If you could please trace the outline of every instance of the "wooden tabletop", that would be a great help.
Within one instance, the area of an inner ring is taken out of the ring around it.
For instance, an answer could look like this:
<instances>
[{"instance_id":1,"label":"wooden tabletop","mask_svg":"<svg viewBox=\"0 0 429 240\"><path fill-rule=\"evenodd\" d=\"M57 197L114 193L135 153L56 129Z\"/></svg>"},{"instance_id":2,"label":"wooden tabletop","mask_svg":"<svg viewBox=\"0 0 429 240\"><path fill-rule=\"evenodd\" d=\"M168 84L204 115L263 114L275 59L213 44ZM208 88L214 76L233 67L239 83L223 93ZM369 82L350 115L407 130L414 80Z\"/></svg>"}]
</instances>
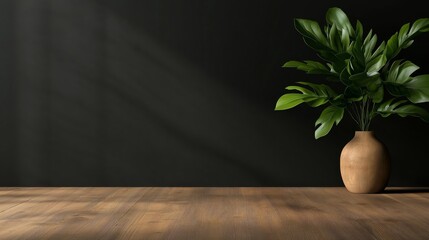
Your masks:
<instances>
[{"instance_id":1,"label":"wooden tabletop","mask_svg":"<svg viewBox=\"0 0 429 240\"><path fill-rule=\"evenodd\" d=\"M429 239L429 188L391 188L386 193L362 195L349 193L343 188L0 188L0 240L15 239L157 239L191 240L196 239L328 239Z\"/></svg>"}]
</instances>

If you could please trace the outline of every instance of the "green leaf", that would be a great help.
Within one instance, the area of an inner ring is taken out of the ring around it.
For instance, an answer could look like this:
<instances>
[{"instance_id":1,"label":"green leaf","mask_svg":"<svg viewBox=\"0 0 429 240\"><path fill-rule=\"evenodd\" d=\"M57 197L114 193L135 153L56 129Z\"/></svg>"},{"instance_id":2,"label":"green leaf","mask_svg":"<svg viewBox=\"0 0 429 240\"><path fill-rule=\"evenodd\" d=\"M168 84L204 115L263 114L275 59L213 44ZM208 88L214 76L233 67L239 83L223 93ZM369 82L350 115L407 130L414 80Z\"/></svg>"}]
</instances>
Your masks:
<instances>
[{"instance_id":1,"label":"green leaf","mask_svg":"<svg viewBox=\"0 0 429 240\"><path fill-rule=\"evenodd\" d=\"M308 74L330 75L335 75L335 73L331 72L326 66L319 62L306 60L308 61L303 62L299 61L289 61L284 64L283 67L288 68L295 68L299 70L304 71Z\"/></svg>"},{"instance_id":2,"label":"green leaf","mask_svg":"<svg viewBox=\"0 0 429 240\"><path fill-rule=\"evenodd\" d=\"M368 33L364 40L363 45L367 45L370 40L371 40L373 32L372 29L368 32Z\"/></svg>"},{"instance_id":3,"label":"green leaf","mask_svg":"<svg viewBox=\"0 0 429 240\"><path fill-rule=\"evenodd\" d=\"M396 99L391 99L379 105L379 107L377 109L378 112L388 114L390 115L391 114L390 112L399 105L405 102L406 102L406 100L402 100L398 101L394 104L390 104Z\"/></svg>"},{"instance_id":4,"label":"green leaf","mask_svg":"<svg viewBox=\"0 0 429 240\"><path fill-rule=\"evenodd\" d=\"M312 91L306 88L301 86L289 86L285 88L288 90L293 90L301 92L299 93L291 93L285 94L279 98L276 105L275 110L286 110L294 107L302 103L306 103L312 107L317 107L326 103L331 99L335 98L338 94L335 93L329 86L322 84L316 84L305 82L297 82L300 84L308 86L312 88Z\"/></svg>"},{"instance_id":5,"label":"green leaf","mask_svg":"<svg viewBox=\"0 0 429 240\"><path fill-rule=\"evenodd\" d=\"M350 74L348 73L347 68L344 68L342 72L340 74L340 80L343 84L347 86L351 86L352 84L351 80L348 78L350 78Z\"/></svg>"},{"instance_id":6,"label":"green leaf","mask_svg":"<svg viewBox=\"0 0 429 240\"><path fill-rule=\"evenodd\" d=\"M357 19L356 28L356 34L355 32L356 36L355 37L356 41L362 41L363 39L363 28L362 23L358 20Z\"/></svg>"},{"instance_id":7,"label":"green leaf","mask_svg":"<svg viewBox=\"0 0 429 240\"><path fill-rule=\"evenodd\" d=\"M331 49L327 46L321 43L316 40L310 38L304 37L303 36L304 43L312 49L318 52L325 51L331 51Z\"/></svg>"},{"instance_id":8,"label":"green leaf","mask_svg":"<svg viewBox=\"0 0 429 240\"><path fill-rule=\"evenodd\" d=\"M318 98L316 99L307 101L306 103L310 106L313 107L318 107L322 105L323 105L328 102L328 99L326 98Z\"/></svg>"},{"instance_id":9,"label":"green leaf","mask_svg":"<svg viewBox=\"0 0 429 240\"><path fill-rule=\"evenodd\" d=\"M411 62L410 61L406 61L402 63L399 59L391 65L385 84L387 89L392 95L397 97L402 96L407 97L410 101L414 103L418 103L429 102L429 75L423 75L412 77L411 76L419 67Z\"/></svg>"},{"instance_id":10,"label":"green leaf","mask_svg":"<svg viewBox=\"0 0 429 240\"><path fill-rule=\"evenodd\" d=\"M304 61L307 65L316 69L323 69L321 70L329 71L326 66L321 63L316 61L315 61L308 60Z\"/></svg>"},{"instance_id":11,"label":"green leaf","mask_svg":"<svg viewBox=\"0 0 429 240\"><path fill-rule=\"evenodd\" d=\"M386 81L391 82L396 82L398 75L400 67L402 60L395 60L390 67Z\"/></svg>"},{"instance_id":12,"label":"green leaf","mask_svg":"<svg viewBox=\"0 0 429 240\"><path fill-rule=\"evenodd\" d=\"M420 119L426 122L429 122L429 112L423 108L415 105L409 104L410 105L405 105L395 109L396 114L397 114L402 117L410 116L417 117L422 118Z\"/></svg>"},{"instance_id":13,"label":"green leaf","mask_svg":"<svg viewBox=\"0 0 429 240\"><path fill-rule=\"evenodd\" d=\"M407 101L405 100L401 100L396 102L392 104L393 100L395 99L390 99L378 107L376 113L382 116L383 117L387 117L391 115L392 114L396 114L402 117L410 116L422 118L421 119L426 122L429 122L429 112L425 110L425 109L418 106L411 104L403 105L401 105Z\"/></svg>"},{"instance_id":14,"label":"green leaf","mask_svg":"<svg viewBox=\"0 0 429 240\"><path fill-rule=\"evenodd\" d=\"M404 44L402 48L405 49L412 45L413 42L414 44L414 40L408 40L410 41L406 41L408 42Z\"/></svg>"},{"instance_id":15,"label":"green leaf","mask_svg":"<svg viewBox=\"0 0 429 240\"><path fill-rule=\"evenodd\" d=\"M384 96L384 90L383 86L379 86L381 87L378 87L376 91L372 92L369 93L370 98L372 98L372 101L375 103L379 103L383 100Z\"/></svg>"},{"instance_id":16,"label":"green leaf","mask_svg":"<svg viewBox=\"0 0 429 240\"><path fill-rule=\"evenodd\" d=\"M419 69L419 67L410 61L406 61L402 63L402 60L396 60L392 64L388 73L386 81L391 82L393 82L397 84L403 84L411 80L411 74L412 74Z\"/></svg>"},{"instance_id":17,"label":"green leaf","mask_svg":"<svg viewBox=\"0 0 429 240\"><path fill-rule=\"evenodd\" d=\"M303 36L306 43L311 47L318 51L323 50L329 49L327 40L325 36L320 28L319 24L316 21L304 19L295 19L294 23L295 25L296 30Z\"/></svg>"},{"instance_id":18,"label":"green leaf","mask_svg":"<svg viewBox=\"0 0 429 240\"><path fill-rule=\"evenodd\" d=\"M398 33L396 32L387 42L385 50L385 53L386 59L390 60L392 58L396 56L399 48L400 48L398 40Z\"/></svg>"},{"instance_id":19,"label":"green leaf","mask_svg":"<svg viewBox=\"0 0 429 240\"><path fill-rule=\"evenodd\" d=\"M372 100L373 102L378 103L382 101L384 95L384 91L380 77L378 73L374 75L370 76L365 72L360 73L349 76L349 81L350 85L346 89L344 94L349 101L350 102L358 101L362 100L362 96L365 90L368 95Z\"/></svg>"},{"instance_id":20,"label":"green leaf","mask_svg":"<svg viewBox=\"0 0 429 240\"><path fill-rule=\"evenodd\" d=\"M406 24L404 24L401 28L398 35L398 41L399 45L402 45L407 38L408 37L408 33L410 26L410 24L408 23Z\"/></svg>"},{"instance_id":21,"label":"green leaf","mask_svg":"<svg viewBox=\"0 0 429 240\"><path fill-rule=\"evenodd\" d=\"M298 83L303 85L310 86L314 91L317 96L330 97L334 97L338 95L333 89L328 86L324 84L317 84L305 82L298 82Z\"/></svg>"},{"instance_id":22,"label":"green leaf","mask_svg":"<svg viewBox=\"0 0 429 240\"><path fill-rule=\"evenodd\" d=\"M344 95L345 94L341 94L328 101L333 105L339 107L345 108L346 107L348 102L347 101L347 100Z\"/></svg>"},{"instance_id":23,"label":"green leaf","mask_svg":"<svg viewBox=\"0 0 429 240\"><path fill-rule=\"evenodd\" d=\"M360 72L364 70L365 68L366 62L363 50L362 49L361 43L358 41L357 41L353 43L352 54L352 60L354 64L359 69L356 69Z\"/></svg>"},{"instance_id":24,"label":"green leaf","mask_svg":"<svg viewBox=\"0 0 429 240\"><path fill-rule=\"evenodd\" d=\"M344 97L348 103L359 101L361 101L363 98L363 92L361 88L353 86L347 86L345 90L343 96L344 94Z\"/></svg>"},{"instance_id":25,"label":"green leaf","mask_svg":"<svg viewBox=\"0 0 429 240\"><path fill-rule=\"evenodd\" d=\"M338 31L334 24L331 28L328 36L329 42L330 47L338 52L343 50L342 49L342 48L340 36L339 37Z\"/></svg>"},{"instance_id":26,"label":"green leaf","mask_svg":"<svg viewBox=\"0 0 429 240\"><path fill-rule=\"evenodd\" d=\"M384 85L388 91L392 96L399 97L407 97L409 96L409 92L407 88L402 84L398 84L393 82L386 82L388 81L384 82Z\"/></svg>"},{"instance_id":27,"label":"green leaf","mask_svg":"<svg viewBox=\"0 0 429 240\"><path fill-rule=\"evenodd\" d=\"M371 61L382 54L385 48L385 42L383 41L380 45L374 52L369 59L369 63Z\"/></svg>"},{"instance_id":28,"label":"green leaf","mask_svg":"<svg viewBox=\"0 0 429 240\"><path fill-rule=\"evenodd\" d=\"M388 61L398 55L401 49L404 49L410 46L413 42L413 38L419 35L420 33L429 32L429 18L423 18L415 21L412 26L408 23L402 26L399 32L397 32L388 40L385 51L385 54Z\"/></svg>"},{"instance_id":29,"label":"green leaf","mask_svg":"<svg viewBox=\"0 0 429 240\"><path fill-rule=\"evenodd\" d=\"M301 92L303 94L311 95L314 94L313 92L303 87L299 86L289 86L285 88L288 90L295 90Z\"/></svg>"},{"instance_id":30,"label":"green leaf","mask_svg":"<svg viewBox=\"0 0 429 240\"><path fill-rule=\"evenodd\" d=\"M326 20L329 24L334 25L334 23L337 28L340 32L343 28L347 31L348 35L354 36L354 30L347 16L340 8L335 7L328 9L328 10L326 14Z\"/></svg>"},{"instance_id":31,"label":"green leaf","mask_svg":"<svg viewBox=\"0 0 429 240\"><path fill-rule=\"evenodd\" d=\"M386 58L384 54L382 54L370 62L369 62L367 66L369 67L367 71L369 76L376 74L386 63Z\"/></svg>"},{"instance_id":32,"label":"green leaf","mask_svg":"<svg viewBox=\"0 0 429 240\"><path fill-rule=\"evenodd\" d=\"M326 108L325 108L318 119L316 121L315 125L317 128L315 132L315 139L318 139L322 137L327 135L330 132L335 122L337 126L343 117L344 113L344 108L335 106L330 106Z\"/></svg>"},{"instance_id":33,"label":"green leaf","mask_svg":"<svg viewBox=\"0 0 429 240\"><path fill-rule=\"evenodd\" d=\"M368 62L372 54L372 53L376 45L377 41L377 36L375 33L370 40L364 43L364 52L365 58Z\"/></svg>"},{"instance_id":34,"label":"green leaf","mask_svg":"<svg viewBox=\"0 0 429 240\"><path fill-rule=\"evenodd\" d=\"M342 50L345 51L347 50L350 44L350 38L349 34L346 29L342 29L341 34L341 40Z\"/></svg>"},{"instance_id":35,"label":"green leaf","mask_svg":"<svg viewBox=\"0 0 429 240\"><path fill-rule=\"evenodd\" d=\"M428 32L429 32L429 18L423 18L415 21L411 28L409 32L409 35L414 35L419 33Z\"/></svg>"},{"instance_id":36,"label":"green leaf","mask_svg":"<svg viewBox=\"0 0 429 240\"><path fill-rule=\"evenodd\" d=\"M419 69L419 67L411 62L412 61L406 61L400 65L399 66L398 74L395 82L400 83L404 83L409 81L411 75L412 74Z\"/></svg>"},{"instance_id":37,"label":"green leaf","mask_svg":"<svg viewBox=\"0 0 429 240\"><path fill-rule=\"evenodd\" d=\"M349 57L351 56L347 53L343 54L335 54L331 51L320 51L318 55L319 55L319 57L328 62L331 66L331 72L333 72L337 74L341 73L341 72L345 67L345 59L351 58Z\"/></svg>"},{"instance_id":38,"label":"green leaf","mask_svg":"<svg viewBox=\"0 0 429 240\"><path fill-rule=\"evenodd\" d=\"M414 103L418 103L429 102L429 74L425 75L420 75L412 78L411 80L404 84L404 85L407 89L409 94L407 97L410 101Z\"/></svg>"},{"instance_id":39,"label":"green leaf","mask_svg":"<svg viewBox=\"0 0 429 240\"><path fill-rule=\"evenodd\" d=\"M374 82L379 79L379 74L369 75L365 72L360 73L349 76L351 77L349 78L352 84L359 87L368 87L368 85Z\"/></svg>"},{"instance_id":40,"label":"green leaf","mask_svg":"<svg viewBox=\"0 0 429 240\"><path fill-rule=\"evenodd\" d=\"M275 110L286 110L294 107L304 102L304 100L307 96L303 94L297 93L289 93L281 96L278 100L276 104Z\"/></svg>"},{"instance_id":41,"label":"green leaf","mask_svg":"<svg viewBox=\"0 0 429 240\"><path fill-rule=\"evenodd\" d=\"M368 95L372 100L375 103L379 103L383 100L384 96L384 88L381 79L378 77L377 79L368 85Z\"/></svg>"}]
</instances>

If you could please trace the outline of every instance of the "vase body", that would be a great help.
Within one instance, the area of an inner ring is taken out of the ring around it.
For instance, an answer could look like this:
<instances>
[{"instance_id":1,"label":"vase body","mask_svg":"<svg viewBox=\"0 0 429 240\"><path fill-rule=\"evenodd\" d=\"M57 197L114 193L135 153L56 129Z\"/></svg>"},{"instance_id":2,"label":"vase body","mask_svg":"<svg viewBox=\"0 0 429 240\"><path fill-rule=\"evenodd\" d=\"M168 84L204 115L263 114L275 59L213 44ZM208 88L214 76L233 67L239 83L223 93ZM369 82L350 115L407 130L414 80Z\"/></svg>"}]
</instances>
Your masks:
<instances>
[{"instance_id":1,"label":"vase body","mask_svg":"<svg viewBox=\"0 0 429 240\"><path fill-rule=\"evenodd\" d=\"M379 141L371 131L356 131L354 137L342 150L340 158L340 169L343 182L348 191L354 193L375 193L383 191L386 186L387 185L390 173L390 157L387 149L383 143Z\"/></svg>"}]
</instances>

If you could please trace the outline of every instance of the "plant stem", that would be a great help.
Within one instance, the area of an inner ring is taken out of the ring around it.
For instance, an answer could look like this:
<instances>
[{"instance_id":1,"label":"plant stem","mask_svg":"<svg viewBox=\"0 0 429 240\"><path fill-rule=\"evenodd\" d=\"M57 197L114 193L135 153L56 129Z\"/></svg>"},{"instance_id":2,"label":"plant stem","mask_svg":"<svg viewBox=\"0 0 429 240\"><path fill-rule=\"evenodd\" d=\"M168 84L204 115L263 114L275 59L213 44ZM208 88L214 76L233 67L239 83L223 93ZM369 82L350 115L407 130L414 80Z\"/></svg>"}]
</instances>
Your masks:
<instances>
[{"instance_id":1,"label":"plant stem","mask_svg":"<svg viewBox=\"0 0 429 240\"><path fill-rule=\"evenodd\" d=\"M365 96L359 104L355 102L351 104L350 109L351 107L351 110L347 109L348 112L351 117L358 126L360 131L368 131L371 123L372 117L373 112L375 107L375 103L372 102L371 99L366 96Z\"/></svg>"},{"instance_id":2,"label":"plant stem","mask_svg":"<svg viewBox=\"0 0 429 240\"><path fill-rule=\"evenodd\" d=\"M356 124L359 125L359 123L357 119L356 119L354 115L350 110L346 108L349 114Z\"/></svg>"}]
</instances>

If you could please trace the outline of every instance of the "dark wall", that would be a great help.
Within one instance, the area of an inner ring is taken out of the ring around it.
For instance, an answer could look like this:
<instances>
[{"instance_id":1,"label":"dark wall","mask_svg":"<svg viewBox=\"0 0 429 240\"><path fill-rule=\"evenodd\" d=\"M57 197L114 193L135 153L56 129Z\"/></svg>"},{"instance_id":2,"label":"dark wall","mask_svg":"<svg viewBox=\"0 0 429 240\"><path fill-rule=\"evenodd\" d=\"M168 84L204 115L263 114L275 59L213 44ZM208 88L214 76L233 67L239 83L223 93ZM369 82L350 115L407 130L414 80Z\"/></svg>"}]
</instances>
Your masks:
<instances>
[{"instance_id":1,"label":"dark wall","mask_svg":"<svg viewBox=\"0 0 429 240\"><path fill-rule=\"evenodd\" d=\"M342 7L352 20L360 19L366 29L373 28L380 38L387 38L406 22L429 15L422 1L407 1L405 5L396 5L390 1L283 1L163 0L143 1L1 0L0 5L0 108L0 185L7 186L313 186L340 186L339 155L342 148L353 136L355 127L348 117L325 138L314 140L314 122L320 111L303 106L289 111L273 112L274 105L286 85L299 80L310 80L314 78L293 70L280 67L287 59L315 59L315 54L305 46L293 27L293 18L298 17L324 20L325 11L332 6ZM429 184L428 167L429 125L412 118L393 118L375 120L373 128L390 149L393 157L391 185L422 186ZM403 55L422 67L420 73L428 72L429 34L421 37Z\"/></svg>"}]
</instances>

